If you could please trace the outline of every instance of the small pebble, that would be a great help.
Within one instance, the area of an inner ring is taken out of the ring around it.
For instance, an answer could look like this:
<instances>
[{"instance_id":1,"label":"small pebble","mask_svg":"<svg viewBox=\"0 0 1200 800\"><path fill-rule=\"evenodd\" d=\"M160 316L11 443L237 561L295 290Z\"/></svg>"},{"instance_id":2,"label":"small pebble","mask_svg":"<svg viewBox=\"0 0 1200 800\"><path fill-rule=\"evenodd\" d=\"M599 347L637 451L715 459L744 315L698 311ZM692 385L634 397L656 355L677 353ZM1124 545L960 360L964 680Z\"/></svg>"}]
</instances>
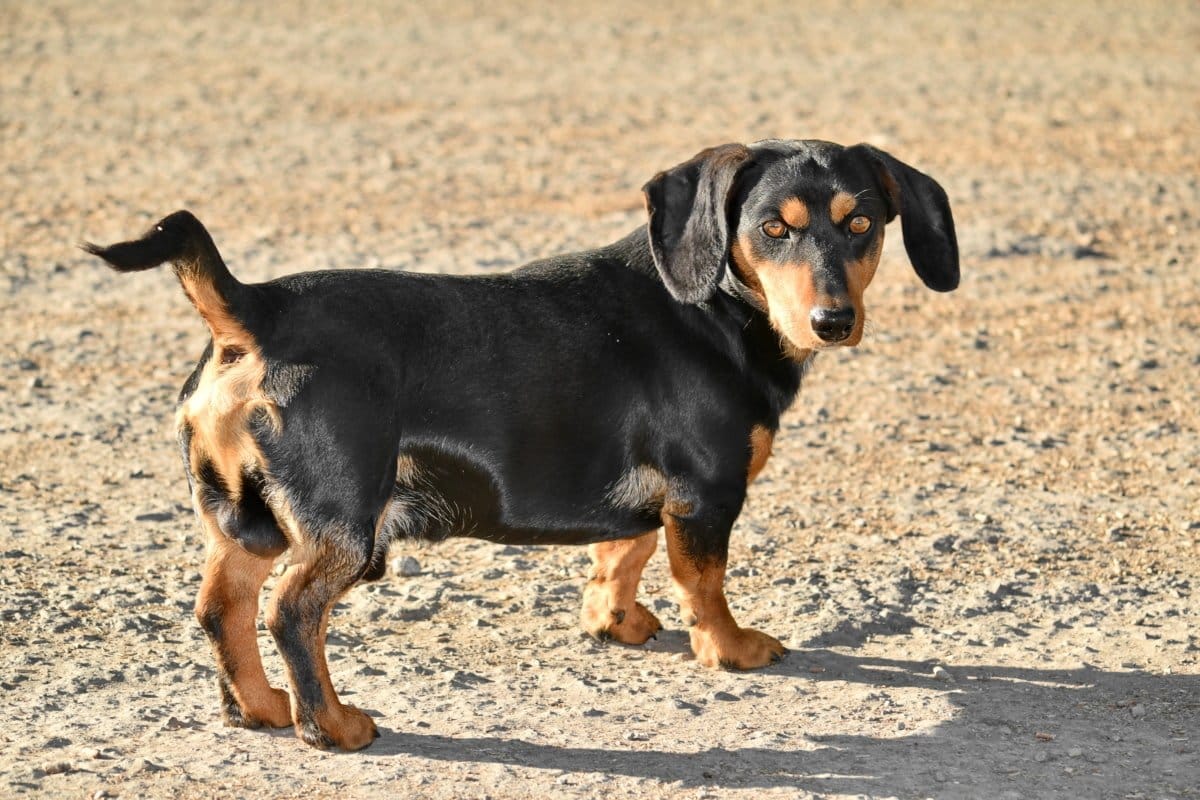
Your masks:
<instances>
[{"instance_id":1,"label":"small pebble","mask_svg":"<svg viewBox=\"0 0 1200 800\"><path fill-rule=\"evenodd\" d=\"M1083 755L1083 749L1078 747L1072 747L1067 750L1067 755L1072 758L1077 758Z\"/></svg>"},{"instance_id":2,"label":"small pebble","mask_svg":"<svg viewBox=\"0 0 1200 800\"><path fill-rule=\"evenodd\" d=\"M70 762L63 761L46 764L36 767L32 771L32 776L36 779L44 777L48 775L63 774L73 772L74 768Z\"/></svg>"},{"instance_id":3,"label":"small pebble","mask_svg":"<svg viewBox=\"0 0 1200 800\"><path fill-rule=\"evenodd\" d=\"M421 571L421 566L417 559L410 556L405 556L392 559L391 566L393 572L402 577L413 577L419 575Z\"/></svg>"},{"instance_id":4,"label":"small pebble","mask_svg":"<svg viewBox=\"0 0 1200 800\"><path fill-rule=\"evenodd\" d=\"M932 671L933 678L940 681L950 682L954 682L953 676L941 666L935 666Z\"/></svg>"},{"instance_id":5,"label":"small pebble","mask_svg":"<svg viewBox=\"0 0 1200 800\"><path fill-rule=\"evenodd\" d=\"M1131 707L1130 710L1131 715L1135 718L1141 718L1145 716L1146 712L1145 708L1142 704L1138 703Z\"/></svg>"},{"instance_id":6,"label":"small pebble","mask_svg":"<svg viewBox=\"0 0 1200 800\"><path fill-rule=\"evenodd\" d=\"M728 701L738 701L741 699L736 695L723 691L717 691L712 696L713 700Z\"/></svg>"},{"instance_id":7,"label":"small pebble","mask_svg":"<svg viewBox=\"0 0 1200 800\"><path fill-rule=\"evenodd\" d=\"M156 764L148 759L142 758L138 758L131 761L127 772L131 775L164 771L166 767Z\"/></svg>"}]
</instances>

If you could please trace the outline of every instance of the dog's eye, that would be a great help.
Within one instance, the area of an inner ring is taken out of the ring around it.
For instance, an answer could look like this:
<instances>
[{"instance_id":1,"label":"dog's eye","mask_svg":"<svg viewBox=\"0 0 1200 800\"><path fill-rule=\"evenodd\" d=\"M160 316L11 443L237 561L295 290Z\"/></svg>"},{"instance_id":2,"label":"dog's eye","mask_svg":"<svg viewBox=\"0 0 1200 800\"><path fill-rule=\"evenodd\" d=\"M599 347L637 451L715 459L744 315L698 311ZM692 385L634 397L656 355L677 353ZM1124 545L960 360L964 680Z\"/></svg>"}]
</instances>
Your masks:
<instances>
[{"instance_id":1,"label":"dog's eye","mask_svg":"<svg viewBox=\"0 0 1200 800\"><path fill-rule=\"evenodd\" d=\"M221 365L228 365L236 363L246 354L241 348L226 346L222 348L220 362Z\"/></svg>"},{"instance_id":2,"label":"dog's eye","mask_svg":"<svg viewBox=\"0 0 1200 800\"><path fill-rule=\"evenodd\" d=\"M855 234L865 234L871 227L871 220L865 216L860 215L852 218L849 224L849 230Z\"/></svg>"},{"instance_id":3,"label":"dog's eye","mask_svg":"<svg viewBox=\"0 0 1200 800\"><path fill-rule=\"evenodd\" d=\"M772 238L783 238L787 233L787 226L781 220L770 220L762 224L762 229L765 234Z\"/></svg>"}]
</instances>

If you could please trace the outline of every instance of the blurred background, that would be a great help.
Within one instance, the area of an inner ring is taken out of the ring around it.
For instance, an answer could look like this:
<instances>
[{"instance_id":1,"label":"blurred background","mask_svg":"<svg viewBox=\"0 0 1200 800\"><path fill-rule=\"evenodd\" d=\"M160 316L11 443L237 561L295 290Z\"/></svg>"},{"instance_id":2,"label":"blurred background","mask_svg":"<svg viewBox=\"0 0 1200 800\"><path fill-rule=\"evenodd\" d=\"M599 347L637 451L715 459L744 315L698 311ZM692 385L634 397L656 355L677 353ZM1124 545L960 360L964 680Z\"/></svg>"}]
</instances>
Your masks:
<instances>
[{"instance_id":1,"label":"blurred background","mask_svg":"<svg viewBox=\"0 0 1200 800\"><path fill-rule=\"evenodd\" d=\"M226 223L240 253L256 238L297 268L372 258L409 267L450 253L459 267L597 241L637 219L640 184L658 171L716 143L774 137L874 142L940 178L957 204L968 257L1033 235L1113 248L1134 224L1163 223L1159 248L1172 244L1164 214L1187 211L1197 167L1194 147L1197 11L1191 3L1030 3L1001 8L984 3L657 3L653 4L341 3L100 3L4 3L3 130L6 155L1 188L10 199L0 232L5 252L127 230L130 218L186 205L218 227ZM519 230L516 241L475 249L498 228Z\"/></svg>"}]
</instances>

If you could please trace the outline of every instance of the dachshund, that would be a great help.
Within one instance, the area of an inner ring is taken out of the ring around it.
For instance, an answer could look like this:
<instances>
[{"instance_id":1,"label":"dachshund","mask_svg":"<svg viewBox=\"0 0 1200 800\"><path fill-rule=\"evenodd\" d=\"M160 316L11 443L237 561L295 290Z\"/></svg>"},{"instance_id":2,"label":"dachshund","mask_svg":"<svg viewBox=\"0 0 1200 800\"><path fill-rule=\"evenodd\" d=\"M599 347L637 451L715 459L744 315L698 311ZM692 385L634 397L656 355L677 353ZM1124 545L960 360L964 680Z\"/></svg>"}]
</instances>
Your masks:
<instances>
[{"instance_id":1,"label":"dachshund","mask_svg":"<svg viewBox=\"0 0 1200 800\"><path fill-rule=\"evenodd\" d=\"M289 726L310 746L357 750L379 735L369 715L338 700L325 659L325 639L331 608L349 588L383 576L390 542L466 536L509 544L588 544L593 564L583 596L582 626L597 637L641 645L662 625L636 598L640 576L663 528L672 579L698 663L745 670L769 665L786 651L777 638L736 624L723 593L730 533L753 479L769 458L781 415L796 399L806 367L820 350L858 345L865 324L864 292L877 271L887 223L900 216L908 258L925 285L943 293L959 285L958 249L948 196L935 180L876 147L809 140L769 140L710 148L645 183L646 222L620 241L590 251L538 260L508 274L458 276L371 270L321 270L250 285L233 277L204 226L186 210L165 217L141 239L87 250L123 273L170 263L212 338L178 398L178 440L208 556L195 613L215 652L225 720L236 727ZM286 665L291 694L268 684L254 635L260 590L277 557L290 549L290 561L265 610L267 625Z\"/></svg>"}]
</instances>

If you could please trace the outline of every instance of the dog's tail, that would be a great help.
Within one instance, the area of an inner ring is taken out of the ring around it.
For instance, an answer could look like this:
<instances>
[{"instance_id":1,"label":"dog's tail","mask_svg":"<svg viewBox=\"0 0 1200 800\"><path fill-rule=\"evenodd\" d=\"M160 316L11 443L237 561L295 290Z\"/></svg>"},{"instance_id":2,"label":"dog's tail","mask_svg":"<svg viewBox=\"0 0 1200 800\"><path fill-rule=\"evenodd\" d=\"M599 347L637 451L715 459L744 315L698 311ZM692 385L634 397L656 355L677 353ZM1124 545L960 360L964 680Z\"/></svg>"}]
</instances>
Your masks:
<instances>
[{"instance_id":1,"label":"dog's tail","mask_svg":"<svg viewBox=\"0 0 1200 800\"><path fill-rule=\"evenodd\" d=\"M238 281L229 271L207 230L194 215L183 209L163 218L141 238L104 247L84 242L81 249L102 259L117 272L145 271L171 261L175 273L188 297L208 325L217 343L237 347L248 337L243 321L249 287Z\"/></svg>"}]
</instances>

